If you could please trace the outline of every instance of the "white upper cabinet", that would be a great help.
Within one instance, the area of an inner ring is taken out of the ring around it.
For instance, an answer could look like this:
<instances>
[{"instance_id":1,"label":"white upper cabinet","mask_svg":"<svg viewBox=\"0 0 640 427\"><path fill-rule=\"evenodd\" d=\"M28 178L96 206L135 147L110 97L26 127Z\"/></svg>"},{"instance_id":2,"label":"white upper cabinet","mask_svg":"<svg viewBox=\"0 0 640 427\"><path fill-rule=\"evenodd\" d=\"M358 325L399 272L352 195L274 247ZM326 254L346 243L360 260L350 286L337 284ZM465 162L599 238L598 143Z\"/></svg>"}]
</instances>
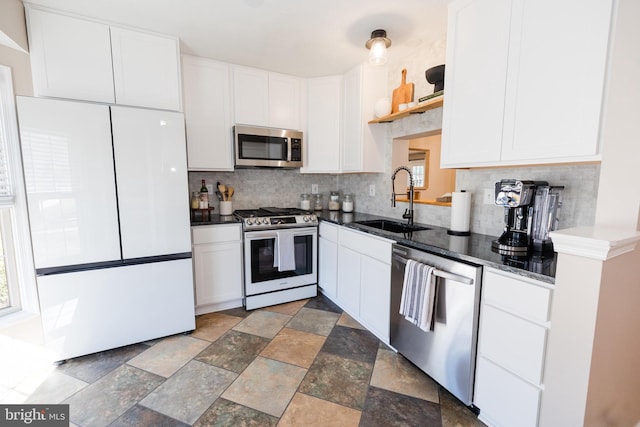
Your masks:
<instances>
[{"instance_id":1,"label":"white upper cabinet","mask_svg":"<svg viewBox=\"0 0 640 427\"><path fill-rule=\"evenodd\" d=\"M240 124L298 130L302 129L301 102L303 79L252 68L239 66L233 66L233 75L235 123Z\"/></svg>"},{"instance_id":2,"label":"white upper cabinet","mask_svg":"<svg viewBox=\"0 0 640 427\"><path fill-rule=\"evenodd\" d=\"M230 68L229 64L198 57L182 55L182 68L185 118L186 124L187 152L189 170L195 170L208 171L213 170L230 171L234 170L233 157L233 147L230 96Z\"/></svg>"},{"instance_id":3,"label":"white upper cabinet","mask_svg":"<svg viewBox=\"0 0 640 427\"><path fill-rule=\"evenodd\" d=\"M386 127L378 125L368 125L368 121L374 118L373 110L376 100L387 95L387 69L361 64L343 75L309 79L307 83L307 159L302 173L319 173L384 172L384 149L386 137Z\"/></svg>"},{"instance_id":4,"label":"white upper cabinet","mask_svg":"<svg viewBox=\"0 0 640 427\"><path fill-rule=\"evenodd\" d=\"M502 118L504 111L504 100L509 33L510 7L511 0L467 0L452 3L449 8L446 67L446 100L443 112L443 120L441 162L443 166L461 165L472 162L481 163L496 161L500 158L502 131Z\"/></svg>"},{"instance_id":5,"label":"white upper cabinet","mask_svg":"<svg viewBox=\"0 0 640 427\"><path fill-rule=\"evenodd\" d=\"M509 74L505 107L505 125L503 137L502 158L508 160L558 158L593 160L599 153L598 142L607 57L612 0L567 0L559 2L551 0L522 0L514 3L512 26L520 29L519 34L512 34L510 42Z\"/></svg>"},{"instance_id":6,"label":"white upper cabinet","mask_svg":"<svg viewBox=\"0 0 640 427\"><path fill-rule=\"evenodd\" d=\"M605 76L612 0L568 0L560 4L551 0L457 0L450 4L447 50L446 100L443 115L443 147L441 163L443 167L464 167L588 161L599 159L598 141Z\"/></svg>"},{"instance_id":7,"label":"white upper cabinet","mask_svg":"<svg viewBox=\"0 0 640 427\"><path fill-rule=\"evenodd\" d=\"M269 126L269 97L268 72L247 67L233 66L234 91L235 123L240 124L263 126Z\"/></svg>"},{"instance_id":8,"label":"white upper cabinet","mask_svg":"<svg viewBox=\"0 0 640 427\"><path fill-rule=\"evenodd\" d=\"M343 117L342 151L341 168L342 172L385 172L385 155L384 151L386 131L383 126L375 125L369 126L368 121L374 119L374 105L377 100L388 95L387 87L388 73L386 67L377 67L364 63L354 68L345 74L344 79L343 100L344 104Z\"/></svg>"},{"instance_id":9,"label":"white upper cabinet","mask_svg":"<svg viewBox=\"0 0 640 427\"><path fill-rule=\"evenodd\" d=\"M41 9L31 6L26 6L35 96L54 97L181 111L181 96L179 43L177 38L116 27L100 22Z\"/></svg>"},{"instance_id":10,"label":"white upper cabinet","mask_svg":"<svg viewBox=\"0 0 640 427\"><path fill-rule=\"evenodd\" d=\"M181 110L179 44L176 38L144 33L116 27L112 27L111 32L114 78L116 98L116 104L130 105L171 110Z\"/></svg>"},{"instance_id":11,"label":"white upper cabinet","mask_svg":"<svg viewBox=\"0 0 640 427\"><path fill-rule=\"evenodd\" d=\"M340 172L340 157L342 114L342 90L343 80L342 76L310 78L307 83L307 106L308 120L307 125L304 168L300 172L319 173Z\"/></svg>"},{"instance_id":12,"label":"white upper cabinet","mask_svg":"<svg viewBox=\"0 0 640 427\"><path fill-rule=\"evenodd\" d=\"M108 25L26 7L29 36L30 55L32 68L34 91L35 96L67 98L109 103L115 102L112 64L110 30Z\"/></svg>"},{"instance_id":13,"label":"white upper cabinet","mask_svg":"<svg viewBox=\"0 0 640 427\"><path fill-rule=\"evenodd\" d=\"M281 74L273 73L269 73L269 123L270 127L299 130L302 130L301 99L303 81L302 79Z\"/></svg>"}]
</instances>

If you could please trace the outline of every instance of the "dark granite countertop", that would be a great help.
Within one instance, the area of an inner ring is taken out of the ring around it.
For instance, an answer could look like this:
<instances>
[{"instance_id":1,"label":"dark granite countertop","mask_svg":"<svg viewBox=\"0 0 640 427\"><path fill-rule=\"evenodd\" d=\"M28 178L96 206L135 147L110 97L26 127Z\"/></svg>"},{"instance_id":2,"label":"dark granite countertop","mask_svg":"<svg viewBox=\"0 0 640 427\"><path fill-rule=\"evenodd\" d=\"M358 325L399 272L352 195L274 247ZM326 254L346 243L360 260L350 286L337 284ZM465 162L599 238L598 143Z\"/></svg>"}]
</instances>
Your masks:
<instances>
[{"instance_id":1,"label":"dark granite countertop","mask_svg":"<svg viewBox=\"0 0 640 427\"><path fill-rule=\"evenodd\" d=\"M330 211L326 210L315 212L322 221L326 221L393 240L402 245L459 260L495 268L551 284L555 284L556 255L546 258L531 256L525 259L509 259L491 250L491 242L498 237L473 233L469 236L457 236L449 235L446 228L424 224L418 224L429 228L429 230L417 231L409 233L395 233L357 224L357 222L375 219L383 219L404 222L404 220L397 218L391 218L355 212L351 213L344 213L340 211Z\"/></svg>"},{"instance_id":2,"label":"dark granite countertop","mask_svg":"<svg viewBox=\"0 0 640 427\"><path fill-rule=\"evenodd\" d=\"M232 215L227 215L211 214L209 218L205 215L204 221L199 215L191 218L191 226L216 225L234 223L241 223L241 220L236 217Z\"/></svg>"}]
</instances>

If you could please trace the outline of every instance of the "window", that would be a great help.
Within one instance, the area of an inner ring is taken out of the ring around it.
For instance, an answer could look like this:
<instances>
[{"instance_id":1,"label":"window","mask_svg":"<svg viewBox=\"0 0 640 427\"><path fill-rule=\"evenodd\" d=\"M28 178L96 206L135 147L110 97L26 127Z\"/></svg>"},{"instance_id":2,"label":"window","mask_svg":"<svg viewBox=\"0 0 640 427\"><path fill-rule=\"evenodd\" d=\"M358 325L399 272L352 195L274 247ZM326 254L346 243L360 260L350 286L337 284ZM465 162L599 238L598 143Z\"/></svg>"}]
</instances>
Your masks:
<instances>
[{"instance_id":1,"label":"window","mask_svg":"<svg viewBox=\"0 0 640 427\"><path fill-rule=\"evenodd\" d=\"M429 150L418 150L410 149L408 156L408 166L411 168L414 181L414 188L428 188L428 176L425 175L429 161ZM409 186L409 181L406 185Z\"/></svg>"},{"instance_id":2,"label":"window","mask_svg":"<svg viewBox=\"0 0 640 427\"><path fill-rule=\"evenodd\" d=\"M38 311L29 235L26 202L22 177L18 131L10 67L0 66L0 316L15 312L25 308L33 313Z\"/></svg>"}]
</instances>

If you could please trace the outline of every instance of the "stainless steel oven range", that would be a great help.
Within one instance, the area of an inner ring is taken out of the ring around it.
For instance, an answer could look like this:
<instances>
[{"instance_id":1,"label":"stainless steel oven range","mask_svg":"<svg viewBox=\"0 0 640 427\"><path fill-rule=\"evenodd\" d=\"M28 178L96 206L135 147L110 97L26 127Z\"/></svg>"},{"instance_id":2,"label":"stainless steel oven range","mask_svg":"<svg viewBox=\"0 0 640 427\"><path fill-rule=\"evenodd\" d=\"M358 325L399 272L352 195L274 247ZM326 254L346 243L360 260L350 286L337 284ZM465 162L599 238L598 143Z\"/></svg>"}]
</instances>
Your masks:
<instances>
[{"instance_id":1,"label":"stainless steel oven range","mask_svg":"<svg viewBox=\"0 0 640 427\"><path fill-rule=\"evenodd\" d=\"M243 220L244 242L244 285L245 307L248 310L317 296L317 243L318 219L313 213L295 208L284 208L266 207L252 210L235 210L234 215Z\"/></svg>"}]
</instances>

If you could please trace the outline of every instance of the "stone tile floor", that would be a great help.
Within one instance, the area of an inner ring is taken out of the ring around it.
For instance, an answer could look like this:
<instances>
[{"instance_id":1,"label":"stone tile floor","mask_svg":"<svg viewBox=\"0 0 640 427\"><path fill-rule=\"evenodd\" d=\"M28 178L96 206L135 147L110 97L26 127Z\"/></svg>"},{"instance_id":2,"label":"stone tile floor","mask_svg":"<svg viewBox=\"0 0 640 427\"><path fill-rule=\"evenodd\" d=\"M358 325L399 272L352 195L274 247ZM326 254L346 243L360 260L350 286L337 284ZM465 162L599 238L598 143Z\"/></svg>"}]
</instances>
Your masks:
<instances>
[{"instance_id":1,"label":"stone tile floor","mask_svg":"<svg viewBox=\"0 0 640 427\"><path fill-rule=\"evenodd\" d=\"M309 300L298 301L248 312L241 308L198 316L196 330L188 335L178 335L72 359L50 371L46 377L23 401L35 403L69 403L72 425L83 426L337 426L425 426L484 426L472 412L413 365L391 350L329 300L320 296Z\"/></svg>"}]
</instances>

